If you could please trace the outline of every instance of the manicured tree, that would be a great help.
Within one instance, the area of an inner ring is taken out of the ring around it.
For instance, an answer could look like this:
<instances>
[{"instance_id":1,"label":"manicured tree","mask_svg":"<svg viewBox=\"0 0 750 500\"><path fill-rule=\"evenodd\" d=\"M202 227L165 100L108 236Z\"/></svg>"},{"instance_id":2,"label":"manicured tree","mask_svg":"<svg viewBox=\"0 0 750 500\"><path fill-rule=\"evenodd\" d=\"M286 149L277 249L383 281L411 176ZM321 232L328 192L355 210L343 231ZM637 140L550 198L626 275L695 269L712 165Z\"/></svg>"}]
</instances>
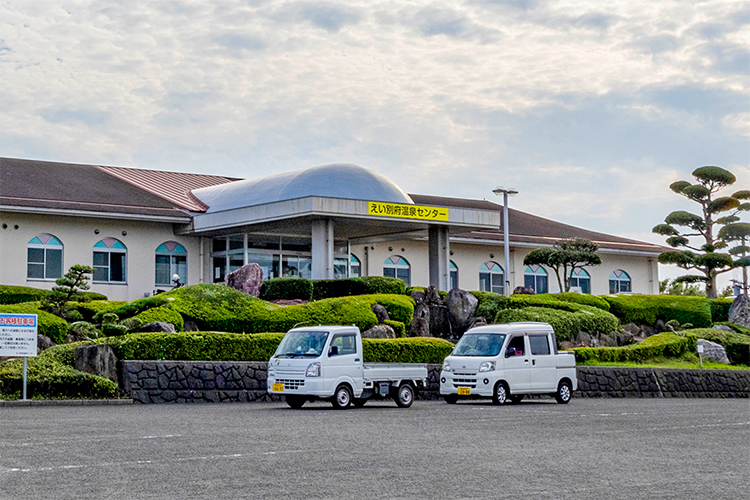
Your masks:
<instances>
[{"instance_id":1,"label":"manicured tree","mask_svg":"<svg viewBox=\"0 0 750 500\"><path fill-rule=\"evenodd\" d=\"M68 302L74 299L80 298L78 294L82 291L88 290L90 287L88 283L88 275L94 274L94 270L91 266L77 265L73 265L66 273L63 277L56 280L56 286L52 288L52 292L44 297L42 301L42 308L47 311L64 318L68 312Z\"/></svg>"},{"instance_id":2,"label":"manicured tree","mask_svg":"<svg viewBox=\"0 0 750 500\"><path fill-rule=\"evenodd\" d=\"M750 223L732 222L721 228L719 232L719 237L729 244L736 243L736 245L728 250L728 253L737 258L734 262L734 267L741 267L743 279L742 293L748 295L748 280L747 269L750 264L750 229Z\"/></svg>"},{"instance_id":3,"label":"manicured tree","mask_svg":"<svg viewBox=\"0 0 750 500\"><path fill-rule=\"evenodd\" d=\"M716 276L732 269L734 262L731 255L716 252L728 246L718 235L717 226L722 226L738 221L737 213L750 210L750 204L742 201L750 198L750 191L739 191L730 196L714 197L720 190L735 183L737 178L730 172L717 166L706 166L696 169L692 174L698 183L692 184L687 181L676 181L669 186L671 190L701 205L701 214L697 215L686 211L675 211L667 216L664 223L654 227L653 232L667 237L667 243L674 248L685 248L685 250L664 252L658 257L661 264L674 264L684 269L699 271L702 275L687 275L679 277L677 281L687 283L705 282L707 298L717 298ZM696 246L691 245L690 237L703 237L704 244ZM720 213L726 215L717 218Z\"/></svg>"},{"instance_id":4,"label":"manicured tree","mask_svg":"<svg viewBox=\"0 0 750 500\"><path fill-rule=\"evenodd\" d=\"M555 272L560 290L568 292L571 286L571 275L578 269L582 269L587 266L601 265L601 258L595 253L600 249L598 245L584 238L575 238L560 241L551 248L541 248L533 250L525 257L523 262L526 266L541 265L551 268Z\"/></svg>"}]
</instances>

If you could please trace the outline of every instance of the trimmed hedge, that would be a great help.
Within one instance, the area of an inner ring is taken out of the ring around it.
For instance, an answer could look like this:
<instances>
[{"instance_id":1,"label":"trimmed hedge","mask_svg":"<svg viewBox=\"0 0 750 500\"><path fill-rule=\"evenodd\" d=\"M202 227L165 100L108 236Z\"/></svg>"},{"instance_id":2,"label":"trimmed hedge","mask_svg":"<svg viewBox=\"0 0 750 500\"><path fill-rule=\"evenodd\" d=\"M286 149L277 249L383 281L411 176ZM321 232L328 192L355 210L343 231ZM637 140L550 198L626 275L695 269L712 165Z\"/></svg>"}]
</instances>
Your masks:
<instances>
[{"instance_id":1,"label":"trimmed hedge","mask_svg":"<svg viewBox=\"0 0 750 500\"><path fill-rule=\"evenodd\" d=\"M565 303L561 301L546 301L544 308L535 306L502 310L495 318L495 323L506 323L522 321L537 321L549 323L553 327L558 342L575 339L580 331L592 334L602 333L608 335L619 328L617 319L609 313L593 307L572 303ZM519 300L515 302L514 307L524 304ZM536 297L531 295L525 295L522 297ZM532 300L528 302L534 303L539 301Z\"/></svg>"},{"instance_id":2,"label":"trimmed hedge","mask_svg":"<svg viewBox=\"0 0 750 500\"><path fill-rule=\"evenodd\" d=\"M442 339L418 337L410 338L386 339L363 339L364 362L409 363L424 363L441 364L453 349L454 344Z\"/></svg>"},{"instance_id":3,"label":"trimmed hedge","mask_svg":"<svg viewBox=\"0 0 750 500\"><path fill-rule=\"evenodd\" d=\"M477 307L474 316L479 317L483 317L489 322L493 320L500 311L510 307L510 298L503 295L491 292L479 291L471 291L470 293L478 299Z\"/></svg>"},{"instance_id":4,"label":"trimmed hedge","mask_svg":"<svg viewBox=\"0 0 750 500\"><path fill-rule=\"evenodd\" d=\"M375 276L368 276L366 277L355 278L362 281L364 285L364 295L386 294L389 295L406 295L406 285L402 280L395 278Z\"/></svg>"},{"instance_id":5,"label":"trimmed hedge","mask_svg":"<svg viewBox=\"0 0 750 500\"><path fill-rule=\"evenodd\" d=\"M562 292L551 294L537 295L537 297L552 297L558 300L592 306L603 310L610 313L610 306L608 302L601 297L589 294L585 294L568 292Z\"/></svg>"},{"instance_id":6,"label":"trimmed hedge","mask_svg":"<svg viewBox=\"0 0 750 500\"><path fill-rule=\"evenodd\" d=\"M69 304L72 310L77 311L82 314L84 320L90 322L94 322L94 316L100 313L109 312L109 310L121 307L127 304L127 301L117 301L95 300L90 302L70 302Z\"/></svg>"},{"instance_id":7,"label":"trimmed hedge","mask_svg":"<svg viewBox=\"0 0 750 500\"><path fill-rule=\"evenodd\" d=\"M626 347L599 347L595 348L589 347L573 348L577 362L582 363L588 361L613 362L632 362L641 363L649 359L659 357L679 357L688 352L696 352L697 338L693 336L681 336L671 332L663 332L663 333L649 337L641 343Z\"/></svg>"},{"instance_id":8,"label":"trimmed hedge","mask_svg":"<svg viewBox=\"0 0 750 500\"><path fill-rule=\"evenodd\" d=\"M264 282L261 286L259 295L259 299L268 301L277 300L293 300L297 299L311 301L313 297L313 281L302 278L273 278Z\"/></svg>"},{"instance_id":9,"label":"trimmed hedge","mask_svg":"<svg viewBox=\"0 0 750 500\"><path fill-rule=\"evenodd\" d=\"M68 324L65 320L45 311L38 309L37 303L23 303L12 305L0 305L0 313L34 314L38 314L38 333L49 337L56 343L64 343L66 339Z\"/></svg>"},{"instance_id":10,"label":"trimmed hedge","mask_svg":"<svg viewBox=\"0 0 750 500\"><path fill-rule=\"evenodd\" d=\"M610 305L610 312L617 316L623 324L630 323L653 325L659 318L665 321L676 320L681 324L689 323L695 327L710 327L712 322L712 312L708 299L701 297L673 296L668 295L610 295L602 296Z\"/></svg>"},{"instance_id":11,"label":"trimmed hedge","mask_svg":"<svg viewBox=\"0 0 750 500\"><path fill-rule=\"evenodd\" d=\"M367 294L364 281L360 278L351 278L349 279L315 280L313 284L312 300L320 300L328 298L333 298Z\"/></svg>"},{"instance_id":12,"label":"trimmed hedge","mask_svg":"<svg viewBox=\"0 0 750 500\"><path fill-rule=\"evenodd\" d=\"M424 292L426 291L426 287L413 286L410 286L405 289L405 295L411 296L411 293L416 291L420 292ZM437 292L441 298L445 299L447 297L448 293L448 292L441 290L437 290Z\"/></svg>"},{"instance_id":13,"label":"trimmed hedge","mask_svg":"<svg viewBox=\"0 0 750 500\"><path fill-rule=\"evenodd\" d=\"M143 325L153 322L165 322L174 325L177 331L183 331L184 327L184 321L182 316L168 305L166 306L152 308L142 312L132 317L135 319L139 319Z\"/></svg>"},{"instance_id":14,"label":"trimmed hedge","mask_svg":"<svg viewBox=\"0 0 750 500\"><path fill-rule=\"evenodd\" d=\"M39 301L51 292L49 290L43 289L39 289L31 287L4 285L0 285L0 303L5 305ZM107 296L94 292L79 292L78 295L86 301L95 300L107 300Z\"/></svg>"},{"instance_id":15,"label":"trimmed hedge","mask_svg":"<svg viewBox=\"0 0 750 500\"><path fill-rule=\"evenodd\" d=\"M711 315L713 323L724 322L728 321L729 311L734 300L732 299L720 298L715 299L708 299L710 306L711 311Z\"/></svg>"},{"instance_id":16,"label":"trimmed hedge","mask_svg":"<svg viewBox=\"0 0 750 500\"><path fill-rule=\"evenodd\" d=\"M276 278L265 281L261 287L259 298L266 301L299 299L308 301L359 295L388 294L402 295L406 294L406 286L402 280L394 278L373 276L365 277L331 280L310 280L299 278Z\"/></svg>"},{"instance_id":17,"label":"trimmed hedge","mask_svg":"<svg viewBox=\"0 0 750 500\"><path fill-rule=\"evenodd\" d=\"M701 329L694 329L686 330L679 332L689 337L697 339L699 338L720 344L726 349L727 356L732 364L739 364L750 365L750 335L742 333L728 332L713 328L705 328Z\"/></svg>"},{"instance_id":18,"label":"trimmed hedge","mask_svg":"<svg viewBox=\"0 0 750 500\"><path fill-rule=\"evenodd\" d=\"M28 359L27 390L29 397L60 398L95 399L114 398L117 393L117 384L106 378L78 371L69 366L59 362L51 356L40 357ZM11 394L21 391L23 382L22 369L22 359L13 359L0 364L0 393Z\"/></svg>"},{"instance_id":19,"label":"trimmed hedge","mask_svg":"<svg viewBox=\"0 0 750 500\"><path fill-rule=\"evenodd\" d=\"M389 326L393 329L397 338L401 338L405 337L406 333L406 329L404 323L399 321L387 320L383 323Z\"/></svg>"},{"instance_id":20,"label":"trimmed hedge","mask_svg":"<svg viewBox=\"0 0 750 500\"><path fill-rule=\"evenodd\" d=\"M109 313L117 315L120 320L132 317L137 315L152 308L163 306L169 302L163 293L155 296L127 302L117 307L102 310L93 316L93 321L100 324L104 315Z\"/></svg>"},{"instance_id":21,"label":"trimmed hedge","mask_svg":"<svg viewBox=\"0 0 750 500\"><path fill-rule=\"evenodd\" d=\"M724 322L716 322L715 324L723 325L729 327L737 333L745 334L746 335L750 335L750 328L743 327L734 323Z\"/></svg>"}]
</instances>

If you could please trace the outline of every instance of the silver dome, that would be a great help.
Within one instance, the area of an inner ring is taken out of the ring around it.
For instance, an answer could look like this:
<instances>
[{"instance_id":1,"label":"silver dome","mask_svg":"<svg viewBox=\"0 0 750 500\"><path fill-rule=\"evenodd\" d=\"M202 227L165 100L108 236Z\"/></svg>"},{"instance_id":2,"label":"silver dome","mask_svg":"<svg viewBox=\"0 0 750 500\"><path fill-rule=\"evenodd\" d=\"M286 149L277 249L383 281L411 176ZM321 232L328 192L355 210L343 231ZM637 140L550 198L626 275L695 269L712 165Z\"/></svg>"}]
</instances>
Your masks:
<instances>
[{"instance_id":1,"label":"silver dome","mask_svg":"<svg viewBox=\"0 0 750 500\"><path fill-rule=\"evenodd\" d=\"M405 204L413 204L411 198L395 184L383 175L366 168L351 164L328 164L264 177L257 179L250 179L193 190L192 194L209 207L206 213L211 213L300 198L312 196L386 202Z\"/></svg>"}]
</instances>

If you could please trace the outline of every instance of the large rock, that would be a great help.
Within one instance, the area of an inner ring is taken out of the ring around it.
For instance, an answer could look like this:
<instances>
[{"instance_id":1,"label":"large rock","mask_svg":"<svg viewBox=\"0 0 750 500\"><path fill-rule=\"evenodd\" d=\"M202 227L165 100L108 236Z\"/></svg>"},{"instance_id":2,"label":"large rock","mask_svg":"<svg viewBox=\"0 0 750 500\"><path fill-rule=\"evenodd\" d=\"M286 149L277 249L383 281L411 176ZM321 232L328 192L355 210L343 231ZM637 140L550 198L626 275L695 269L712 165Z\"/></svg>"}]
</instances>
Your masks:
<instances>
[{"instance_id":1,"label":"large rock","mask_svg":"<svg viewBox=\"0 0 750 500\"><path fill-rule=\"evenodd\" d=\"M734 332L734 330L730 327L726 325L713 325L713 328L716 329L723 331L730 332Z\"/></svg>"},{"instance_id":2,"label":"large rock","mask_svg":"<svg viewBox=\"0 0 750 500\"><path fill-rule=\"evenodd\" d=\"M430 305L443 305L443 300L435 286L430 285L425 291L424 302Z\"/></svg>"},{"instance_id":3,"label":"large rock","mask_svg":"<svg viewBox=\"0 0 750 500\"><path fill-rule=\"evenodd\" d=\"M445 300L445 304L449 313L449 319L453 332L459 335L466 331L472 320L478 303L478 299L468 292L458 289L452 289L448 294Z\"/></svg>"},{"instance_id":4,"label":"large rock","mask_svg":"<svg viewBox=\"0 0 750 500\"><path fill-rule=\"evenodd\" d=\"M388 325L383 324L379 324L361 333L362 338L381 339L391 339L396 338L393 328Z\"/></svg>"},{"instance_id":5,"label":"large rock","mask_svg":"<svg viewBox=\"0 0 750 500\"><path fill-rule=\"evenodd\" d=\"M732 323L748 328L750 328L750 296L742 294L735 298L730 308L728 320Z\"/></svg>"},{"instance_id":6,"label":"large rock","mask_svg":"<svg viewBox=\"0 0 750 500\"><path fill-rule=\"evenodd\" d=\"M725 348L719 344L703 339L697 339L697 346L703 346L702 358L704 359L724 364L730 364Z\"/></svg>"},{"instance_id":7,"label":"large rock","mask_svg":"<svg viewBox=\"0 0 750 500\"><path fill-rule=\"evenodd\" d=\"M105 377L117 382L117 359L112 348L108 345L104 344L96 345L84 345L76 347L74 361L74 368L80 371Z\"/></svg>"},{"instance_id":8,"label":"large rock","mask_svg":"<svg viewBox=\"0 0 750 500\"><path fill-rule=\"evenodd\" d=\"M512 295L519 294L524 294L533 295L535 294L535 290L533 288L529 288L522 286L518 286L513 290Z\"/></svg>"},{"instance_id":9,"label":"large rock","mask_svg":"<svg viewBox=\"0 0 750 500\"><path fill-rule=\"evenodd\" d=\"M51 339L50 337L40 334L38 334L37 341L37 348L38 346L37 352L38 354L47 349L51 347L56 345Z\"/></svg>"},{"instance_id":10,"label":"large rock","mask_svg":"<svg viewBox=\"0 0 750 500\"><path fill-rule=\"evenodd\" d=\"M170 323L162 322L152 322L142 326L140 329L141 332L160 332L173 333L176 331L175 326Z\"/></svg>"},{"instance_id":11,"label":"large rock","mask_svg":"<svg viewBox=\"0 0 750 500\"><path fill-rule=\"evenodd\" d=\"M390 319L389 315L387 311L383 305L379 304L374 304L370 307L377 318L379 325Z\"/></svg>"},{"instance_id":12,"label":"large rock","mask_svg":"<svg viewBox=\"0 0 750 500\"><path fill-rule=\"evenodd\" d=\"M629 333L634 336L638 336L641 332L641 328L639 326L632 322L631 322L621 326L624 331Z\"/></svg>"},{"instance_id":13,"label":"large rock","mask_svg":"<svg viewBox=\"0 0 750 500\"><path fill-rule=\"evenodd\" d=\"M429 305L430 311L430 336L448 339L453 337L448 308L442 304Z\"/></svg>"},{"instance_id":14,"label":"large rock","mask_svg":"<svg viewBox=\"0 0 750 500\"><path fill-rule=\"evenodd\" d=\"M259 296L260 288L263 282L263 271L259 264L255 263L249 263L227 275L227 284L228 286L257 297Z\"/></svg>"},{"instance_id":15,"label":"large rock","mask_svg":"<svg viewBox=\"0 0 750 500\"><path fill-rule=\"evenodd\" d=\"M415 302L415 304L420 304L424 302L425 298L425 294L423 291L415 290L410 292L410 296Z\"/></svg>"},{"instance_id":16,"label":"large rock","mask_svg":"<svg viewBox=\"0 0 750 500\"><path fill-rule=\"evenodd\" d=\"M409 335L415 337L430 337L430 306L424 302L420 302L415 307L412 320L409 331Z\"/></svg>"}]
</instances>

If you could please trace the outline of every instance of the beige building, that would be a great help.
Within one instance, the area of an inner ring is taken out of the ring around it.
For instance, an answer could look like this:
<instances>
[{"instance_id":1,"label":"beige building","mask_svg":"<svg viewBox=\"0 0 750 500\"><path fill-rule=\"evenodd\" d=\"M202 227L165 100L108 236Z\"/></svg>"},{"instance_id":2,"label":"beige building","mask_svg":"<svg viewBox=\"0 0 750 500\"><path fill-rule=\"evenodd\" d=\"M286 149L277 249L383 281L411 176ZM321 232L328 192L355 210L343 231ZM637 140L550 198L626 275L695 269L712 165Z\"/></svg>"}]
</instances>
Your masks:
<instances>
[{"instance_id":1,"label":"beige building","mask_svg":"<svg viewBox=\"0 0 750 500\"><path fill-rule=\"evenodd\" d=\"M664 247L577 228L511 209L509 215L510 261L505 272L501 206L487 201L407 194L385 177L362 167L337 163L245 181L229 177L3 158L0 162L0 284L49 288L72 264L85 264L96 268L91 289L116 300L133 300L171 287L175 273L184 284L224 282L226 274L249 262L257 262L264 269L264 277L295 276L319 279L353 276L395 276L411 285L505 292L519 286L533 287L538 293L558 291L556 278L550 270L522 265L526 253L566 238L583 237L598 243L603 264L573 277L573 285L585 293L658 293L657 257Z\"/></svg>"}]
</instances>

